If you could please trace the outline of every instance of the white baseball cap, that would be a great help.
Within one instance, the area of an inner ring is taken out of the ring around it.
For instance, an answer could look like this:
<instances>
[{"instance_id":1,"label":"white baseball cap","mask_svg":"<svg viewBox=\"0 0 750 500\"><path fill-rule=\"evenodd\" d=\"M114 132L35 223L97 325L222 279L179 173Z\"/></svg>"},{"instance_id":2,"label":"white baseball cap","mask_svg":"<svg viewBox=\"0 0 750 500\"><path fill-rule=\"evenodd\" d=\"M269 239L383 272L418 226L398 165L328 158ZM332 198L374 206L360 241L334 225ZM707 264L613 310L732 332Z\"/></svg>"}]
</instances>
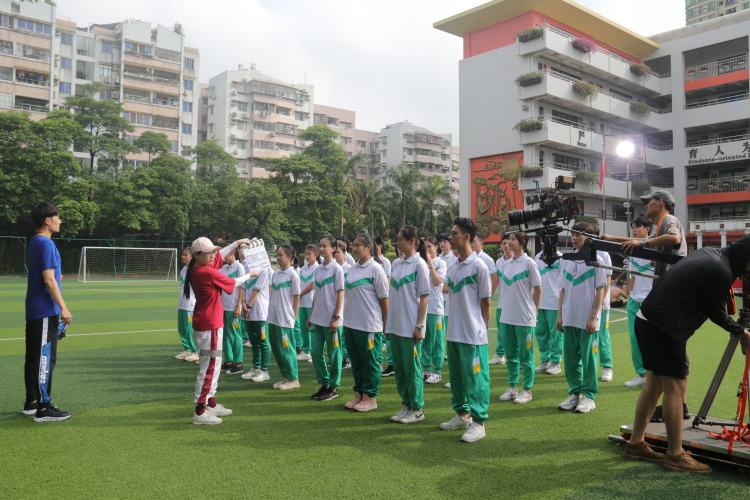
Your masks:
<instances>
[{"instance_id":1,"label":"white baseball cap","mask_svg":"<svg viewBox=\"0 0 750 500\"><path fill-rule=\"evenodd\" d=\"M191 250L193 253L200 252L211 252L215 251L216 247L209 238L205 237L198 237L191 245Z\"/></svg>"}]
</instances>

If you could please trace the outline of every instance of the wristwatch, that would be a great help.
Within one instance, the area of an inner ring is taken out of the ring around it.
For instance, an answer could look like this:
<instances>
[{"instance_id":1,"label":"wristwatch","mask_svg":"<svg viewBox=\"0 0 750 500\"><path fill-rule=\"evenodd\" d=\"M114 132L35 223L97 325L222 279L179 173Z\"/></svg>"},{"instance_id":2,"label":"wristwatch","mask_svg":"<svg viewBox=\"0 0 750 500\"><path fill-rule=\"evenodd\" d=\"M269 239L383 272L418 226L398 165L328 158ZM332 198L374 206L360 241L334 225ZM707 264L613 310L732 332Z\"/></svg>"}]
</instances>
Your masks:
<instances>
[{"instance_id":1,"label":"wristwatch","mask_svg":"<svg viewBox=\"0 0 750 500\"><path fill-rule=\"evenodd\" d=\"M332 317L332 321L337 321L341 319L341 316L339 315L335 315L333 316Z\"/></svg>"}]
</instances>

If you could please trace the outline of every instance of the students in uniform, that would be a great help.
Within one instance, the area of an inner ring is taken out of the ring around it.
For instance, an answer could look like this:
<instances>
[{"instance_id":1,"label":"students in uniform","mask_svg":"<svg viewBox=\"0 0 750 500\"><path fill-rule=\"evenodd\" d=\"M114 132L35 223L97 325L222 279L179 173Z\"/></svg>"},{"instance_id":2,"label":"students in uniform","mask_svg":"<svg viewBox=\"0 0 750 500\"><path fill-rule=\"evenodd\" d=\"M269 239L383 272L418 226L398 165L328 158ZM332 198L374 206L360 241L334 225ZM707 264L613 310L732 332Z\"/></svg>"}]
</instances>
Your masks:
<instances>
[{"instance_id":1,"label":"students in uniform","mask_svg":"<svg viewBox=\"0 0 750 500\"><path fill-rule=\"evenodd\" d=\"M299 304L300 288L300 281L296 271L291 267L294 251L290 245L282 245L277 248L277 254L276 259L280 269L273 273L271 279L268 322L271 349L281 372L281 379L273 384L273 389L284 390L290 390L300 388L297 359L294 344L294 327Z\"/></svg>"},{"instance_id":2,"label":"students in uniform","mask_svg":"<svg viewBox=\"0 0 750 500\"><path fill-rule=\"evenodd\" d=\"M337 248L334 257L335 261L341 267L344 274L345 280L351 267L348 261L347 257L350 257L347 251L348 245L348 241L344 240L337 240ZM351 366L348 354L345 336L342 334L340 338L342 357L342 366L344 369L351 368Z\"/></svg>"},{"instance_id":3,"label":"students in uniform","mask_svg":"<svg viewBox=\"0 0 750 500\"><path fill-rule=\"evenodd\" d=\"M404 226L398 233L397 246L403 256L393 261L390 283L390 304L385 332L389 336L393 353L396 384L403 406L401 410L391 417L392 421L407 424L415 423L424 420L424 385L422 368L420 362L422 342L425 336L425 326L430 287L428 266L419 253L424 251L417 228L413 226Z\"/></svg>"},{"instance_id":4,"label":"students in uniform","mask_svg":"<svg viewBox=\"0 0 750 500\"><path fill-rule=\"evenodd\" d=\"M535 372L535 355L533 345L533 339L537 321L537 311L541 298L541 279L537 265L526 253L528 237L523 231L510 234L508 244L513 257L504 263L502 270L498 274L503 283L501 322L503 326L504 341L508 369L507 373L509 388L500 396L500 400L523 404L531 401ZM524 390L519 393L517 389L519 378L519 365L523 368Z\"/></svg>"},{"instance_id":5,"label":"students in uniform","mask_svg":"<svg viewBox=\"0 0 750 500\"><path fill-rule=\"evenodd\" d=\"M341 237L337 238L337 248L341 247L342 249L344 260L349 266L353 265L355 263L355 259L352 256L348 251L349 250L350 242L345 237L341 236Z\"/></svg>"},{"instance_id":6,"label":"students in uniform","mask_svg":"<svg viewBox=\"0 0 750 500\"><path fill-rule=\"evenodd\" d=\"M360 412L368 412L377 408L376 398L379 394L383 328L388 315L389 291L385 270L371 257L373 244L369 236L361 234L352 241L352 251L357 260L351 268L345 279L344 322L344 335L349 351L354 382L354 398L346 403L344 407Z\"/></svg>"},{"instance_id":7,"label":"students in uniform","mask_svg":"<svg viewBox=\"0 0 750 500\"><path fill-rule=\"evenodd\" d=\"M558 406L562 410L589 413L596 408L594 400L598 392L598 364L599 360L597 332L600 326L602 302L607 284L605 269L590 267L583 261L561 260L561 286L558 310L557 328L563 330L564 371L568 385L568 397ZM572 227L575 230L594 235L595 228L593 224L586 222L578 222ZM588 237L581 234L573 233L571 238L574 249L579 252ZM597 257L598 262L602 263L601 257Z\"/></svg>"},{"instance_id":8,"label":"students in uniform","mask_svg":"<svg viewBox=\"0 0 750 500\"><path fill-rule=\"evenodd\" d=\"M391 272L391 263L389 259L383 254L383 249L384 243L381 237L376 237L374 241L375 250L373 254L374 260L381 265L387 277L390 278Z\"/></svg>"},{"instance_id":9,"label":"students in uniform","mask_svg":"<svg viewBox=\"0 0 750 500\"><path fill-rule=\"evenodd\" d=\"M489 362L490 366L498 364L502 365L506 364L506 358L505 354L503 326L500 321L502 310L502 298L504 286L502 280L498 280L496 303L496 343L495 356ZM509 240L509 234L504 234L501 240L501 248L502 254L495 263L495 272L497 278L499 276L505 263L513 257L508 244Z\"/></svg>"},{"instance_id":10,"label":"students in uniform","mask_svg":"<svg viewBox=\"0 0 750 500\"><path fill-rule=\"evenodd\" d=\"M252 345L253 363L253 369L244 373L241 378L257 383L264 382L270 380L270 376L268 372L271 348L269 339L267 322L269 303L269 285L271 277L271 270L264 269L245 283L243 310L243 316L248 334Z\"/></svg>"},{"instance_id":11,"label":"students in uniform","mask_svg":"<svg viewBox=\"0 0 750 500\"><path fill-rule=\"evenodd\" d=\"M221 299L224 312L223 354L224 362L221 369L228 374L242 374L243 370L244 349L241 328L241 318L243 294L243 287L237 287L230 293L222 292ZM238 259L238 248L225 257L224 265L218 270L223 274L231 278L237 278L245 275L245 269Z\"/></svg>"},{"instance_id":12,"label":"students in uniform","mask_svg":"<svg viewBox=\"0 0 750 500\"><path fill-rule=\"evenodd\" d=\"M613 378L613 362L612 347L609 326L609 315L611 306L610 301L610 292L612 276L612 269L605 269L605 274L607 277L607 283L605 287L604 297L602 301L602 308L600 326L599 330L597 334L598 338L599 358L601 369L601 375L600 380L603 382L611 382ZM601 259L601 263L607 266L612 266L612 261L609 253L602 251L597 251L597 256ZM599 235L598 226L594 234Z\"/></svg>"},{"instance_id":13,"label":"students in uniform","mask_svg":"<svg viewBox=\"0 0 750 500\"><path fill-rule=\"evenodd\" d=\"M303 293L300 298L300 303L298 317L300 328L300 336L295 340L298 361L304 361L311 362L310 349L310 334L309 319L311 314L313 298L315 293L314 287L309 288L308 285L312 284L314 279L314 273L318 266L318 246L313 244L309 244L305 247L304 256L304 266L299 270L300 283L303 290L309 289L308 293Z\"/></svg>"},{"instance_id":14,"label":"students in uniform","mask_svg":"<svg viewBox=\"0 0 750 500\"><path fill-rule=\"evenodd\" d=\"M558 259L549 266L543 259L543 250L536 255L535 261L540 271L542 295L537 317L537 322L535 330L542 363L537 367L536 372L552 375L557 375L561 373L560 361L562 356L563 339L562 333L557 327L557 318L559 303L560 279L560 261L561 253L557 252Z\"/></svg>"},{"instance_id":15,"label":"students in uniform","mask_svg":"<svg viewBox=\"0 0 750 500\"><path fill-rule=\"evenodd\" d=\"M182 248L181 257L183 267L180 272L179 277L180 290L178 302L178 331L183 349L183 351L176 355L174 359L183 360L189 362L197 362L199 358L193 336L192 321L195 302L195 296L190 288L190 294L186 297L182 292L185 281L185 277L191 257L191 251L189 246Z\"/></svg>"},{"instance_id":16,"label":"students in uniform","mask_svg":"<svg viewBox=\"0 0 750 500\"><path fill-rule=\"evenodd\" d=\"M488 418L489 401L490 397L487 334L490 300L492 294L490 274L486 266L471 249L471 241L476 235L476 227L472 220L467 218L457 218L451 231L451 245L459 254L458 261L448 269L446 283L451 294L447 345L450 381L452 394L452 407L456 414L454 418L439 425L441 430L464 430L460 440L466 442L475 442L486 436L485 423Z\"/></svg>"},{"instance_id":17,"label":"students in uniform","mask_svg":"<svg viewBox=\"0 0 750 500\"><path fill-rule=\"evenodd\" d=\"M442 381L441 373L444 363L444 315L443 290L447 269L446 263L438 257L437 239L430 237L424 238L426 260L430 275L430 292L428 305L425 338L423 342L421 362L424 372L425 384L435 384Z\"/></svg>"}]
</instances>

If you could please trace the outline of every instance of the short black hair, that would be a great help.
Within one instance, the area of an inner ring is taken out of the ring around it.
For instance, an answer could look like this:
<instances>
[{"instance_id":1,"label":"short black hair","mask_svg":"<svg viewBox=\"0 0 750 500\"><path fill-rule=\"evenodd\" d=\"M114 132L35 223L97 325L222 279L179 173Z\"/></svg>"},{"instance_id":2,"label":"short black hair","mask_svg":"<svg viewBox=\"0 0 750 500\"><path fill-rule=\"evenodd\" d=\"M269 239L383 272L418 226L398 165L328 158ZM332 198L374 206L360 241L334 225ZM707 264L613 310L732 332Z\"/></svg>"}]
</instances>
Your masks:
<instances>
[{"instance_id":1,"label":"short black hair","mask_svg":"<svg viewBox=\"0 0 750 500\"><path fill-rule=\"evenodd\" d=\"M649 228L649 229L653 227L653 223L648 217L644 216L639 216L631 222L631 227L645 227Z\"/></svg>"},{"instance_id":2,"label":"short black hair","mask_svg":"<svg viewBox=\"0 0 750 500\"><path fill-rule=\"evenodd\" d=\"M383 239L379 236L378 236L374 238L374 244L377 246L381 246L381 248L384 244L384 243Z\"/></svg>"},{"instance_id":3,"label":"short black hair","mask_svg":"<svg viewBox=\"0 0 750 500\"><path fill-rule=\"evenodd\" d=\"M44 225L46 218L50 217L59 216L59 211L57 207L51 202L47 201L43 201L36 206L32 211L31 216L36 229L40 229Z\"/></svg>"},{"instance_id":4,"label":"short black hair","mask_svg":"<svg viewBox=\"0 0 750 500\"><path fill-rule=\"evenodd\" d=\"M456 226L463 232L470 235L470 242L474 240L474 239L477 234L477 227L473 221L470 218L461 217L454 219L454 225Z\"/></svg>"},{"instance_id":5,"label":"short black hair","mask_svg":"<svg viewBox=\"0 0 750 500\"><path fill-rule=\"evenodd\" d=\"M450 241L450 238L448 234L446 233L440 233L437 237L437 242L439 243L443 241Z\"/></svg>"}]
</instances>

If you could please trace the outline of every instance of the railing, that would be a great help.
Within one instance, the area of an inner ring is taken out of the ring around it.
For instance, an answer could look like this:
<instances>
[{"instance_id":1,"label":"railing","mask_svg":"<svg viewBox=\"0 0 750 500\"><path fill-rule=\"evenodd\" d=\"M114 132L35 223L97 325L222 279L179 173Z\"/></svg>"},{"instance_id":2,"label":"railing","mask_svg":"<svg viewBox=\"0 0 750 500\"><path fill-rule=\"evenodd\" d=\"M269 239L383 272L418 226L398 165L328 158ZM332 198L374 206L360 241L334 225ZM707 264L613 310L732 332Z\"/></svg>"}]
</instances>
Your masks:
<instances>
[{"instance_id":1,"label":"railing","mask_svg":"<svg viewBox=\"0 0 750 500\"><path fill-rule=\"evenodd\" d=\"M731 221L737 221L735 220L743 221L748 221L748 214L740 215L736 215L730 216L717 214L710 216L710 219L690 220L691 223L699 224L703 224L712 222Z\"/></svg>"},{"instance_id":2,"label":"railing","mask_svg":"<svg viewBox=\"0 0 750 500\"><path fill-rule=\"evenodd\" d=\"M24 83L29 84L40 86L49 86L49 80L32 79L30 78L20 77L16 76L16 82Z\"/></svg>"},{"instance_id":3,"label":"railing","mask_svg":"<svg viewBox=\"0 0 750 500\"><path fill-rule=\"evenodd\" d=\"M686 140L686 147L701 146L706 145L741 141L750 139L750 133L737 135L731 136L721 137L699 140Z\"/></svg>"},{"instance_id":4,"label":"railing","mask_svg":"<svg viewBox=\"0 0 750 500\"><path fill-rule=\"evenodd\" d=\"M688 182L687 189L689 194L702 194L720 192L736 192L750 190L750 174L743 176L720 177L705 179L700 179L692 183Z\"/></svg>"},{"instance_id":5,"label":"railing","mask_svg":"<svg viewBox=\"0 0 750 500\"><path fill-rule=\"evenodd\" d=\"M663 151L673 150L673 144L656 145L648 144L647 143L646 147L651 149Z\"/></svg>"},{"instance_id":6,"label":"railing","mask_svg":"<svg viewBox=\"0 0 750 500\"><path fill-rule=\"evenodd\" d=\"M538 120L542 121L548 119L553 122L572 127L577 129L591 132L595 132L592 128L584 123L566 119L559 117L555 116L551 116L548 118L542 117L538 117Z\"/></svg>"},{"instance_id":7,"label":"railing","mask_svg":"<svg viewBox=\"0 0 750 500\"><path fill-rule=\"evenodd\" d=\"M746 90L741 92L722 96L702 99L693 101L686 103L686 109L691 109L713 105L742 100L746 100L750 97L750 93Z\"/></svg>"},{"instance_id":8,"label":"railing","mask_svg":"<svg viewBox=\"0 0 750 500\"><path fill-rule=\"evenodd\" d=\"M738 71L748 68L747 60L748 58L747 54L741 55L689 67L685 68L685 81L692 81Z\"/></svg>"},{"instance_id":9,"label":"railing","mask_svg":"<svg viewBox=\"0 0 750 500\"><path fill-rule=\"evenodd\" d=\"M22 103L15 103L14 108L28 111L39 112L45 112L49 111L48 106Z\"/></svg>"}]
</instances>

